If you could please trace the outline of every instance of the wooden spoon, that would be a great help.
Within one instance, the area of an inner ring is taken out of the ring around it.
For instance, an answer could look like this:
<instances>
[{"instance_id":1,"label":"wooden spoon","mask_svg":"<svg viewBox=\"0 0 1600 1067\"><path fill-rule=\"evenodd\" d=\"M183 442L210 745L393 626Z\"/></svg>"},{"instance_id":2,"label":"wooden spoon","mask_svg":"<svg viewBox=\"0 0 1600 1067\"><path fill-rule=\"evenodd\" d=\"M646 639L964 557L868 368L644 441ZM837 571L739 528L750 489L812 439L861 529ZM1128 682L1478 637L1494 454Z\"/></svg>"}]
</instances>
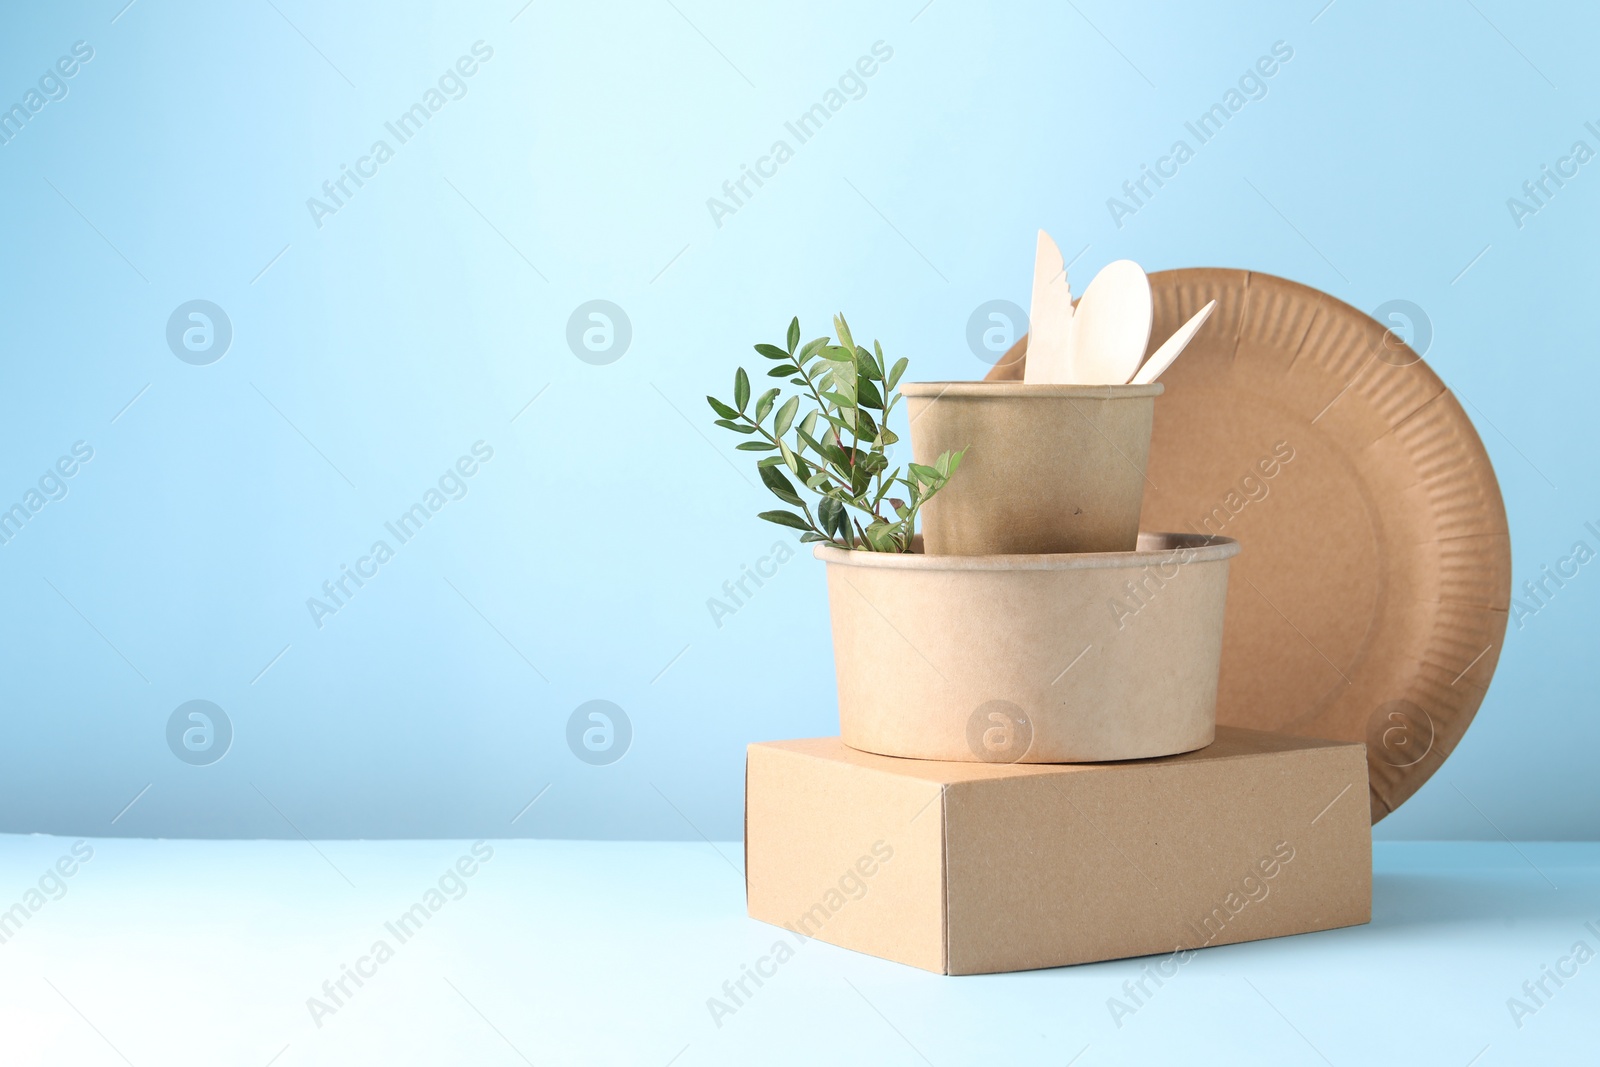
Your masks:
<instances>
[{"instance_id":1,"label":"wooden spoon","mask_svg":"<svg viewBox=\"0 0 1600 1067\"><path fill-rule=\"evenodd\" d=\"M1148 277L1138 264L1130 260L1117 260L1105 266L1085 290L1072 319L1070 378L1059 379L1080 384L1125 384L1134 376L1145 353L1152 325L1153 307Z\"/></svg>"}]
</instances>

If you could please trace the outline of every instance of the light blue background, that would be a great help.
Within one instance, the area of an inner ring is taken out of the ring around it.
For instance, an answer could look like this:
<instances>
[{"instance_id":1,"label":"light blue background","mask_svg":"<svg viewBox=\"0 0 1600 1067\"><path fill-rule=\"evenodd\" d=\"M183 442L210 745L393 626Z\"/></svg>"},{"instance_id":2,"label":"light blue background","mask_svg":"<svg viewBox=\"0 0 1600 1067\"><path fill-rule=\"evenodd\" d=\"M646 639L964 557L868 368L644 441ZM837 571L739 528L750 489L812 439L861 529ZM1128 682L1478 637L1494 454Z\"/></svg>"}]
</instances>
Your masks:
<instances>
[{"instance_id":1,"label":"light blue background","mask_svg":"<svg viewBox=\"0 0 1600 1067\"><path fill-rule=\"evenodd\" d=\"M1048 227L1085 278L1106 261L1249 267L1304 281L1368 310L1395 298L1419 304L1434 330L1429 360L1467 404L1495 462L1510 515L1517 584L1559 559L1600 513L1592 454L1598 162L1518 228L1505 202L1600 120L1592 46L1600 20L1581 6L1475 3L987 4L953 1L788 6L707 3L268 4L109 0L0 15L0 106L8 106L79 39L96 54L1 152L3 336L0 501L9 506L79 439L96 455L0 554L5 741L0 747L0 830L94 835L738 837L745 744L837 729L821 567L799 555L718 629L705 603L784 534L752 516L769 501L700 399L798 313L812 337L838 309L924 378L977 377L985 369L964 342L968 314L987 299L1027 300L1034 230ZM1600 566L1591 565L1508 641L1479 719L1444 770L1377 833L1384 838L1593 838L1600 809L1592 671ZM304 604L480 439L495 458L321 630ZM1252 101L1120 230L1104 205L1279 40L1295 53ZM319 229L305 204L480 39L495 53L411 142ZM894 50L866 87L719 228L705 205L879 40ZM623 760L597 768L573 758L564 737L571 710L597 697L625 708L635 735ZM226 309L235 337L222 361L195 367L173 357L163 334L173 308L200 297ZM217 702L236 731L226 759L194 768L166 748L167 716L191 698ZM627 310L633 344L610 366L580 362L564 340L573 308L599 297Z\"/></svg>"}]
</instances>

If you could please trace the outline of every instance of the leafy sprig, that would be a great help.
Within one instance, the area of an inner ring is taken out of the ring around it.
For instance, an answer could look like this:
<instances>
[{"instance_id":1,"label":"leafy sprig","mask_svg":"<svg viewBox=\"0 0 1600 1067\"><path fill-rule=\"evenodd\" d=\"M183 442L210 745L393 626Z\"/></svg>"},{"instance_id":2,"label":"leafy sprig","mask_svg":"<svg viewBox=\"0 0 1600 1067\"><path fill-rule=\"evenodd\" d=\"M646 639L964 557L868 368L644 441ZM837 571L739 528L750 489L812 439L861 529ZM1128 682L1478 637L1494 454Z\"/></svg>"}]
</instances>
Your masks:
<instances>
[{"instance_id":1,"label":"leafy sprig","mask_svg":"<svg viewBox=\"0 0 1600 1067\"><path fill-rule=\"evenodd\" d=\"M759 513L760 518L802 531L801 541L825 542L841 548L885 552L910 551L918 510L954 475L964 452L944 452L933 466L912 463L890 471L886 448L899 440L886 424L900 398L897 388L909 361L903 357L887 368L881 345L875 340L871 352L855 343L843 315L834 317L836 339L824 336L801 345L798 317L788 327L785 345L757 344L754 351L774 363L766 376L785 379L800 390L785 397L782 386L767 389L752 401L750 377L742 366L735 373L732 404L707 396L718 426L749 438L736 447L743 451L775 453L757 461L761 480L776 497L802 513L779 509ZM812 496L804 496L791 477Z\"/></svg>"}]
</instances>

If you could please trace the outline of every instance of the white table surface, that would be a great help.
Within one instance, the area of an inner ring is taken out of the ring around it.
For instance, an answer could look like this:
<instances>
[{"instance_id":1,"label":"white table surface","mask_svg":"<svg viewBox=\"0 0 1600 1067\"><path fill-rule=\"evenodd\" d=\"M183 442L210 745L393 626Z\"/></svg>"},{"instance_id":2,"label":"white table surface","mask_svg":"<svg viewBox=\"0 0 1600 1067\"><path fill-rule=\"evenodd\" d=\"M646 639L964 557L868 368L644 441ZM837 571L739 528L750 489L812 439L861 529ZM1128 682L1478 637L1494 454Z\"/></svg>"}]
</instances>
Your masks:
<instances>
[{"instance_id":1,"label":"white table surface","mask_svg":"<svg viewBox=\"0 0 1600 1067\"><path fill-rule=\"evenodd\" d=\"M467 841L377 842L88 840L94 856L32 898L26 896L75 844L69 838L0 836L0 907L41 905L0 929L0 1063L86 1065L515 1064L1065 1064L1160 1063L1488 1065L1600 1062L1600 959L1561 965L1573 974L1536 1006L1522 989L1583 942L1600 953L1600 844L1377 844L1373 923L1365 927L1203 950L1118 1027L1107 1005L1142 968L1136 960L999 976L945 978L812 941L718 1026L706 1003L772 944L776 930L745 917L739 844L492 841L493 855L404 943L386 928L470 850ZM394 952L317 1021L306 1002L358 961L382 938ZM1514 1022L1506 1001L1515 995L1536 1010Z\"/></svg>"}]
</instances>

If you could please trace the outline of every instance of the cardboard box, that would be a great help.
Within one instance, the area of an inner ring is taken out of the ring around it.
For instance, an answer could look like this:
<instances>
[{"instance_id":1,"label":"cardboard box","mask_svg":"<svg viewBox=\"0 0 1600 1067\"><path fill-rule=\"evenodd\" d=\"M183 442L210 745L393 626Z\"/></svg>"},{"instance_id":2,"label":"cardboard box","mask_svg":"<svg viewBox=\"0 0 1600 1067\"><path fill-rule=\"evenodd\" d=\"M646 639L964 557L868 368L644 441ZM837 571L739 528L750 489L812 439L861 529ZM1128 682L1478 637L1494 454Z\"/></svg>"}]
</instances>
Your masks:
<instances>
[{"instance_id":1,"label":"cardboard box","mask_svg":"<svg viewBox=\"0 0 1600 1067\"><path fill-rule=\"evenodd\" d=\"M968 974L1030 969L1183 950L1365 923L1371 916L1371 839L1364 746L1219 726L1215 743L1197 752L1143 761L1071 765L952 763L891 758L855 751L834 737L758 744L748 749L746 796L746 866L749 915L785 928L794 946L808 937L941 973Z\"/></svg>"}]
</instances>

